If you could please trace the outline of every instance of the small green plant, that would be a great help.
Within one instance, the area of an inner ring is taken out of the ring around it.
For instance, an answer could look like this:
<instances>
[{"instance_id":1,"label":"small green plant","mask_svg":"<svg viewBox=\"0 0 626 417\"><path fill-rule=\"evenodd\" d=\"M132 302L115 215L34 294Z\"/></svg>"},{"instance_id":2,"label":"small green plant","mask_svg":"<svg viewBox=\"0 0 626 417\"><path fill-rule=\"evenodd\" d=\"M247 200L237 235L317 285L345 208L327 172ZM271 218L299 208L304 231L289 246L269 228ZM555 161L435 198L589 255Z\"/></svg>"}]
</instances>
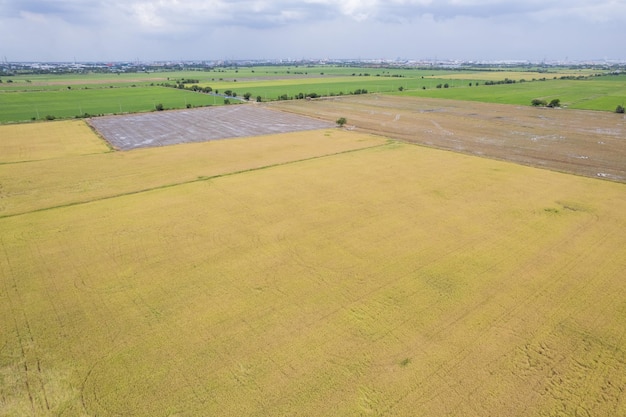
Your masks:
<instances>
[{"instance_id":1,"label":"small green plant","mask_svg":"<svg viewBox=\"0 0 626 417\"><path fill-rule=\"evenodd\" d=\"M155 105L155 109L158 111L163 111L164 109L164 108L163 104L159 103Z\"/></svg>"},{"instance_id":2,"label":"small green plant","mask_svg":"<svg viewBox=\"0 0 626 417\"><path fill-rule=\"evenodd\" d=\"M547 101L542 99L533 99L531 102L532 105L535 106L547 106Z\"/></svg>"},{"instance_id":3,"label":"small green plant","mask_svg":"<svg viewBox=\"0 0 626 417\"><path fill-rule=\"evenodd\" d=\"M336 122L339 127L343 127L347 122L347 119L344 117L342 117L338 119L337 118Z\"/></svg>"},{"instance_id":4,"label":"small green plant","mask_svg":"<svg viewBox=\"0 0 626 417\"><path fill-rule=\"evenodd\" d=\"M615 113L622 114L626 113L625 112L625 109L623 105L618 105L615 110Z\"/></svg>"},{"instance_id":5,"label":"small green plant","mask_svg":"<svg viewBox=\"0 0 626 417\"><path fill-rule=\"evenodd\" d=\"M401 366L404 367L408 366L410 364L411 360L411 359L407 357L408 358L403 359L400 363Z\"/></svg>"}]
</instances>

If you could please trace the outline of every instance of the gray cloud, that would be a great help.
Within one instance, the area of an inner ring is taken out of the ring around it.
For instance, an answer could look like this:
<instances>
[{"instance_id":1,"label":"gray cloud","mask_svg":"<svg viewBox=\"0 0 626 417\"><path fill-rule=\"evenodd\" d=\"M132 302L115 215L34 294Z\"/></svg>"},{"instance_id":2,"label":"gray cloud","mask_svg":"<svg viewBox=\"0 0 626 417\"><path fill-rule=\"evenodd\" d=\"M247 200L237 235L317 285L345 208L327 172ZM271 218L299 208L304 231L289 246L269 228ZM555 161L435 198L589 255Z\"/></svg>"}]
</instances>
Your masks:
<instances>
[{"instance_id":1,"label":"gray cloud","mask_svg":"<svg viewBox=\"0 0 626 417\"><path fill-rule=\"evenodd\" d=\"M30 0L0 0L0 35L3 40L0 52L16 60L63 59L76 55L91 59L125 59L141 55L144 59L215 58L214 54L244 58L297 56L302 57L364 57L399 56L420 58L425 56L454 57L464 50L495 59L512 53L596 58L599 52L617 58L626 58L617 42L607 42L606 38L626 24L626 2L618 0L532 0L523 2L507 0L300 0ZM429 41L417 46L414 39ZM584 51L580 46L594 44Z\"/></svg>"}]
</instances>

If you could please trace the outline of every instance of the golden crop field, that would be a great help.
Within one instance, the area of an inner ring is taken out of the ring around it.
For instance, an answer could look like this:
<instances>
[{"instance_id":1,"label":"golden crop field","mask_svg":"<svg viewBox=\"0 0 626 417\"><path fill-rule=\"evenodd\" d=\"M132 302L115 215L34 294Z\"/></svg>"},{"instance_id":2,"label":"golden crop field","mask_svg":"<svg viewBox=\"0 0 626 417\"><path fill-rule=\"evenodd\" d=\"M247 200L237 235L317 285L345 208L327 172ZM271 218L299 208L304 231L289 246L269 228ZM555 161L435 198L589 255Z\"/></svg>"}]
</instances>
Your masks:
<instances>
[{"instance_id":1,"label":"golden crop field","mask_svg":"<svg viewBox=\"0 0 626 417\"><path fill-rule=\"evenodd\" d=\"M49 149L53 140L46 137L45 141L30 140L31 145L20 145L24 148L31 147L31 154L45 155L38 147L44 147L51 157L46 159L16 164L0 164L0 178L4 179L0 193L0 218L22 213L118 196L243 171L385 143L381 137L363 135L358 138L342 130L331 130L307 131L290 134L263 136L252 139L231 139L144 149L127 152L99 153L81 155L63 154ZM51 132L66 132L72 140L64 136L65 148L79 149L82 142L98 144L108 150L104 144L83 122L50 122ZM7 162L16 158L8 152L4 157ZM27 133L34 125L21 125ZM65 126L85 133L80 136ZM4 129L18 126L0 126L0 132Z\"/></svg>"},{"instance_id":2,"label":"golden crop field","mask_svg":"<svg viewBox=\"0 0 626 417\"><path fill-rule=\"evenodd\" d=\"M83 121L63 121L61 122L6 125L0 126L0 164L18 162L39 160L106 152L110 151L105 142L98 138Z\"/></svg>"},{"instance_id":3,"label":"golden crop field","mask_svg":"<svg viewBox=\"0 0 626 417\"><path fill-rule=\"evenodd\" d=\"M22 208L0 221L0 415L15 416L364 416L525 416L622 415L626 413L626 279L626 185L399 143L353 132L318 130L316 140L298 134L280 135L287 148L281 156L269 151L279 138L255 138L105 154L97 162L105 194L77 194L70 205L60 184L44 204L20 202ZM84 175L97 180L90 155L59 158L56 171L50 164L45 187ZM240 155L212 171L214 146L220 146L222 155ZM142 189L131 165L153 182ZM106 178L121 170L130 172L108 183ZM4 188L16 180L1 173Z\"/></svg>"}]
</instances>

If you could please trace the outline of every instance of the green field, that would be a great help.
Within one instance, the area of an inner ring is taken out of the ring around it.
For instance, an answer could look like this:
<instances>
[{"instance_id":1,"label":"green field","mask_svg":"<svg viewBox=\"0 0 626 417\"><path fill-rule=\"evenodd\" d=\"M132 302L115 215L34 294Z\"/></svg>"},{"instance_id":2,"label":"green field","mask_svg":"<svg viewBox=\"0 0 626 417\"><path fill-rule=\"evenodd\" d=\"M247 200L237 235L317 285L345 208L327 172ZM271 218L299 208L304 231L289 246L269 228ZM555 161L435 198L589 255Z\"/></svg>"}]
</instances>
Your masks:
<instances>
[{"instance_id":1,"label":"green field","mask_svg":"<svg viewBox=\"0 0 626 417\"><path fill-rule=\"evenodd\" d=\"M161 104L166 108L184 108L188 105L195 106L202 106L218 104L223 104L223 98L189 91L162 87L124 87L118 88L83 89L66 89L51 91L21 92L0 93L0 122L12 122L30 120L41 120L49 116L57 118L72 118L85 115L114 114L142 112L154 110L157 104Z\"/></svg>"},{"instance_id":2,"label":"green field","mask_svg":"<svg viewBox=\"0 0 626 417\"><path fill-rule=\"evenodd\" d=\"M559 98L562 104L572 108L606 111L614 111L617 105L626 103L626 76L591 76L602 71L557 69L550 72L541 72L526 70L488 71L439 69L367 68L327 66L277 66L269 67L217 68L209 71L149 72L106 74L20 75L12 77L3 77L0 86L0 123L19 122L44 119L48 116L59 118L72 118L77 116L152 111L159 102L166 108L184 108L188 106L224 105L224 98L179 89L162 87L163 84L175 85L179 80L197 80L197 85L211 88L222 93L229 90L241 97L248 92L253 100L271 101L286 97L291 99L313 94L320 96L333 96L364 91L371 93L387 93L499 103L527 105L535 98ZM516 80L515 84L485 86L486 81L501 81L505 79ZM581 80L560 79L571 76L590 76ZM447 84L449 88L435 88Z\"/></svg>"},{"instance_id":3,"label":"green field","mask_svg":"<svg viewBox=\"0 0 626 417\"><path fill-rule=\"evenodd\" d=\"M444 82L449 84L450 88L440 88L408 91L401 94L421 97L444 98L505 104L529 105L534 98L549 100L556 98L560 99L562 105L572 108L589 110L614 111L617 106L626 103L626 75L620 76L608 76L577 80L563 79L527 82L511 84L491 85L484 85L484 80L437 80L438 84ZM469 82L473 82L473 86L469 86ZM476 82L480 83L477 87Z\"/></svg>"},{"instance_id":4,"label":"green field","mask_svg":"<svg viewBox=\"0 0 626 417\"><path fill-rule=\"evenodd\" d=\"M625 185L411 145L340 129L112 152L79 121L0 126L0 135L13 138L0 155L0 207L0 416L365 416L617 416L626 414L623 388L626 384L626 212ZM69 132L53 150L45 127L52 133Z\"/></svg>"}]
</instances>

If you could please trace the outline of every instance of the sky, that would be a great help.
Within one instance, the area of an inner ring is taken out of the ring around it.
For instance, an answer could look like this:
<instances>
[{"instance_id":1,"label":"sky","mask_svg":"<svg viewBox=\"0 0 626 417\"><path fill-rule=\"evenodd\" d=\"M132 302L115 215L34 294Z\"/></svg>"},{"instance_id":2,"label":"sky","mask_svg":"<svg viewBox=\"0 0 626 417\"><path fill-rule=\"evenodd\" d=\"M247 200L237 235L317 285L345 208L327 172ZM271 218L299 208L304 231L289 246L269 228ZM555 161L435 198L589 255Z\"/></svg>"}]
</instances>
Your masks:
<instances>
[{"instance_id":1,"label":"sky","mask_svg":"<svg viewBox=\"0 0 626 417\"><path fill-rule=\"evenodd\" d=\"M10 61L75 61L82 62L190 60L281 59L297 60L304 59L438 59L486 61L514 60L543 61L617 60L626 61L626 0L272 0L0 0L0 59Z\"/></svg>"}]
</instances>

